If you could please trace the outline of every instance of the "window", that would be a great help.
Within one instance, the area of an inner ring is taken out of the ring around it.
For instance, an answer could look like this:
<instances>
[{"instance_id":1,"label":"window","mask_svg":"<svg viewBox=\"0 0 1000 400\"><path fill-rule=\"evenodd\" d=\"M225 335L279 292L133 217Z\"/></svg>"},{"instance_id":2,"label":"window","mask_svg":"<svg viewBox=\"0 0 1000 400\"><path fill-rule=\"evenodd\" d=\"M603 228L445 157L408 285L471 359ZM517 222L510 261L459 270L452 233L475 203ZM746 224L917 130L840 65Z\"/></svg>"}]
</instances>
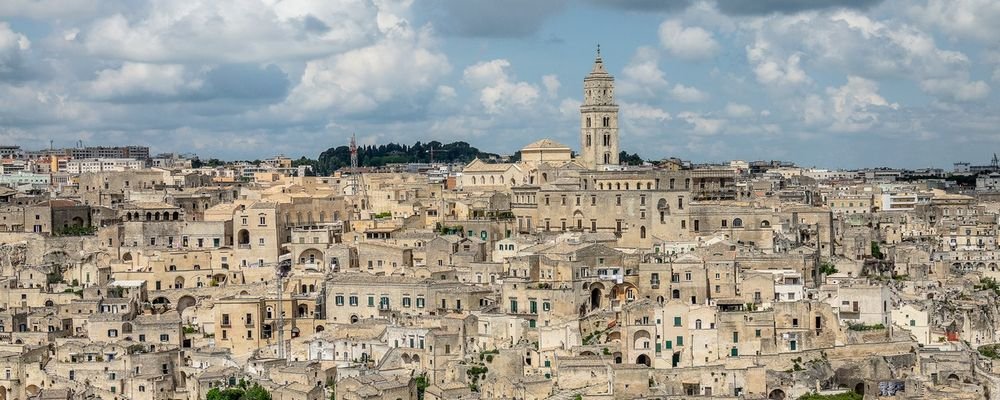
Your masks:
<instances>
[{"instance_id":1,"label":"window","mask_svg":"<svg viewBox=\"0 0 1000 400\"><path fill-rule=\"evenodd\" d=\"M118 330L116 329L109 329L107 333L107 336L110 337L117 337L118 335Z\"/></svg>"},{"instance_id":2,"label":"window","mask_svg":"<svg viewBox=\"0 0 1000 400\"><path fill-rule=\"evenodd\" d=\"M264 216L260 216L259 219L259 225L266 225L266 217Z\"/></svg>"},{"instance_id":3,"label":"window","mask_svg":"<svg viewBox=\"0 0 1000 400\"><path fill-rule=\"evenodd\" d=\"M732 335L733 343L738 343L739 341L739 332L735 331L734 331Z\"/></svg>"},{"instance_id":4,"label":"window","mask_svg":"<svg viewBox=\"0 0 1000 400\"><path fill-rule=\"evenodd\" d=\"M677 346L683 346L683 336L677 336L676 338L676 342Z\"/></svg>"},{"instance_id":5,"label":"window","mask_svg":"<svg viewBox=\"0 0 1000 400\"><path fill-rule=\"evenodd\" d=\"M374 296L370 296L372 295L368 296L368 306L370 307L374 307L375 305L374 300Z\"/></svg>"},{"instance_id":6,"label":"window","mask_svg":"<svg viewBox=\"0 0 1000 400\"><path fill-rule=\"evenodd\" d=\"M516 299L510 299L510 312L515 313L519 312L518 311L518 303Z\"/></svg>"},{"instance_id":7,"label":"window","mask_svg":"<svg viewBox=\"0 0 1000 400\"><path fill-rule=\"evenodd\" d=\"M421 297L417 297L419 298L416 298L416 307L419 308L424 308L425 306L425 299Z\"/></svg>"},{"instance_id":8,"label":"window","mask_svg":"<svg viewBox=\"0 0 1000 400\"><path fill-rule=\"evenodd\" d=\"M223 326L227 326L231 324L230 319L230 315L228 314L223 314L222 317L222 324Z\"/></svg>"},{"instance_id":9,"label":"window","mask_svg":"<svg viewBox=\"0 0 1000 400\"><path fill-rule=\"evenodd\" d=\"M402 300L402 306L407 308L411 307L411 298L409 297L403 297Z\"/></svg>"},{"instance_id":10,"label":"window","mask_svg":"<svg viewBox=\"0 0 1000 400\"><path fill-rule=\"evenodd\" d=\"M342 295L339 295L335 296L335 304L338 306L343 306L344 304L344 296Z\"/></svg>"},{"instance_id":11,"label":"window","mask_svg":"<svg viewBox=\"0 0 1000 400\"><path fill-rule=\"evenodd\" d=\"M169 334L162 334L159 336L160 342L168 342L169 340Z\"/></svg>"},{"instance_id":12,"label":"window","mask_svg":"<svg viewBox=\"0 0 1000 400\"><path fill-rule=\"evenodd\" d=\"M545 311L550 311L551 307L551 305L548 301L542 303L542 310ZM911 321L912 323L912 320ZM912 327L912 324L911 325Z\"/></svg>"},{"instance_id":13,"label":"window","mask_svg":"<svg viewBox=\"0 0 1000 400\"><path fill-rule=\"evenodd\" d=\"M349 299L349 304L352 306L358 306L359 303L358 298L357 296L350 296Z\"/></svg>"},{"instance_id":14,"label":"window","mask_svg":"<svg viewBox=\"0 0 1000 400\"><path fill-rule=\"evenodd\" d=\"M756 338L760 338L761 336L761 329L756 329L755 332L755 336Z\"/></svg>"},{"instance_id":15,"label":"window","mask_svg":"<svg viewBox=\"0 0 1000 400\"><path fill-rule=\"evenodd\" d=\"M679 316L675 316L673 320L673 325L674 327L678 327L682 326L682 317Z\"/></svg>"}]
</instances>

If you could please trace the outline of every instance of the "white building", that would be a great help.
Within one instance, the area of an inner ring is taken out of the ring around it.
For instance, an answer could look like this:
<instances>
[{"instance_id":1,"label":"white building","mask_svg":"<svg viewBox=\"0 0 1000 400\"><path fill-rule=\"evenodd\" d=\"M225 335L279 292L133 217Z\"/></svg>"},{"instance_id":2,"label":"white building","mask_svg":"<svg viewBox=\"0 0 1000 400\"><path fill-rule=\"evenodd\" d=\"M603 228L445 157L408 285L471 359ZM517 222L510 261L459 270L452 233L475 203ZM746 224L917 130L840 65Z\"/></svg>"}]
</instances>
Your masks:
<instances>
[{"instance_id":1,"label":"white building","mask_svg":"<svg viewBox=\"0 0 1000 400\"><path fill-rule=\"evenodd\" d=\"M143 161L129 158L93 158L89 159L76 159L68 161L66 165L67 172L74 174L90 172L119 171L123 171L137 169L141 169L145 166Z\"/></svg>"},{"instance_id":2,"label":"white building","mask_svg":"<svg viewBox=\"0 0 1000 400\"><path fill-rule=\"evenodd\" d=\"M896 309L891 311L891 315L892 323L898 327L909 331L916 341L921 344L926 346L931 344L930 320L929 313L911 304L906 304Z\"/></svg>"}]
</instances>

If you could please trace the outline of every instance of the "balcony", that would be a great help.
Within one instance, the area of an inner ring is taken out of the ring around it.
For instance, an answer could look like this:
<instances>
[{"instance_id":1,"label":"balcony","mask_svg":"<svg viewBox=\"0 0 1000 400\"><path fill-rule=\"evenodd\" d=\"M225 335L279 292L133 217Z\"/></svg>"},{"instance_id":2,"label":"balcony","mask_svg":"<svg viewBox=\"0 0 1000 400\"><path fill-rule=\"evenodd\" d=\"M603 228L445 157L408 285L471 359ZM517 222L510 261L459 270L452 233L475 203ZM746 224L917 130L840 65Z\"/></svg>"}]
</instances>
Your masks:
<instances>
[{"instance_id":1,"label":"balcony","mask_svg":"<svg viewBox=\"0 0 1000 400\"><path fill-rule=\"evenodd\" d=\"M251 245L248 243L240 243L242 244L238 244L237 247L239 249L251 249Z\"/></svg>"}]
</instances>

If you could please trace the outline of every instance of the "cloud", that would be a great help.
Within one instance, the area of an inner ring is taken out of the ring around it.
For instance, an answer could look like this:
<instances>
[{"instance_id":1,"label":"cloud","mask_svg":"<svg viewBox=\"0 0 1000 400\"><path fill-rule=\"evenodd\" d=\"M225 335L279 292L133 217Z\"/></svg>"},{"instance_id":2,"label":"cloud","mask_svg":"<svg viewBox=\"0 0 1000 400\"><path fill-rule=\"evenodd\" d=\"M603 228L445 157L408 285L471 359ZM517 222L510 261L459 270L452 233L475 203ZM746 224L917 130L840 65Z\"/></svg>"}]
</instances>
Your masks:
<instances>
[{"instance_id":1,"label":"cloud","mask_svg":"<svg viewBox=\"0 0 1000 400\"><path fill-rule=\"evenodd\" d=\"M1000 35L1000 27L997 23L1000 18L1000 3L993 0L929 0L924 2L909 4L908 14L925 26L943 31L956 37L970 38L992 44L996 44L996 40Z\"/></svg>"},{"instance_id":2,"label":"cloud","mask_svg":"<svg viewBox=\"0 0 1000 400\"><path fill-rule=\"evenodd\" d=\"M747 58L751 65L757 82L772 87L786 87L800 85L811 82L811 79L800 66L801 54L795 53L785 56L776 55L771 49L771 44L762 38L758 38L755 42L746 48Z\"/></svg>"},{"instance_id":3,"label":"cloud","mask_svg":"<svg viewBox=\"0 0 1000 400\"><path fill-rule=\"evenodd\" d=\"M182 2L155 1L143 7L113 14L95 21L79 34L84 49L93 55L132 61L173 63L189 61L248 62L268 62L274 59L322 56L372 43L377 38L399 27L395 25L406 21L394 15L391 6L377 6L368 1L282 2L254 0L249 3L237 0L195 0Z\"/></svg>"},{"instance_id":4,"label":"cloud","mask_svg":"<svg viewBox=\"0 0 1000 400\"><path fill-rule=\"evenodd\" d=\"M10 25L5 22L0 22L0 81L6 80L17 81L27 79L32 73L28 59L31 48L31 42L26 36L11 29Z\"/></svg>"},{"instance_id":5,"label":"cloud","mask_svg":"<svg viewBox=\"0 0 1000 400\"><path fill-rule=\"evenodd\" d=\"M670 11L683 10L692 4L692 0L589 0L589 2L599 6L635 11L655 12L660 11Z\"/></svg>"},{"instance_id":6,"label":"cloud","mask_svg":"<svg viewBox=\"0 0 1000 400\"><path fill-rule=\"evenodd\" d=\"M981 100L987 97L990 92L990 86L986 83L982 81L969 81L967 77L958 77L956 78L934 79L923 80L920 84L921 89L928 93L936 96L940 98L946 98L954 101L963 102Z\"/></svg>"},{"instance_id":7,"label":"cloud","mask_svg":"<svg viewBox=\"0 0 1000 400\"><path fill-rule=\"evenodd\" d=\"M489 61L481 62L466 68L463 74L463 80L470 88L480 91L480 101L486 112L490 114L499 114L513 108L526 108L532 105L539 97L539 89L534 85L524 82L513 81L506 71L510 66L510 61L503 59L496 59Z\"/></svg>"},{"instance_id":8,"label":"cloud","mask_svg":"<svg viewBox=\"0 0 1000 400\"><path fill-rule=\"evenodd\" d=\"M849 76L844 86L826 88L826 99L813 95L806 99L803 118L807 124L829 124L829 129L838 132L857 132L873 129L880 121L880 114L901 108L897 103L890 103L878 93L878 84L873 81L855 76Z\"/></svg>"},{"instance_id":9,"label":"cloud","mask_svg":"<svg viewBox=\"0 0 1000 400\"><path fill-rule=\"evenodd\" d=\"M844 8L867 9L879 4L883 0L714 0L715 6L723 13L736 16L759 15L776 13L783 14L792 14L806 11L833 8ZM590 0L591 3L607 7L635 11L662 12L679 11L699 3L692 0Z\"/></svg>"},{"instance_id":10,"label":"cloud","mask_svg":"<svg viewBox=\"0 0 1000 400\"><path fill-rule=\"evenodd\" d=\"M680 120L684 121L689 125L691 132L697 135L714 135L722 131L722 130L726 125L726 121L718 118L713 118L695 113L686 111L678 114L677 116Z\"/></svg>"},{"instance_id":11,"label":"cloud","mask_svg":"<svg viewBox=\"0 0 1000 400\"><path fill-rule=\"evenodd\" d=\"M952 78L968 73L970 61L962 52L940 48L930 34L895 20L877 20L852 10L839 10L825 13L806 13L792 16L774 15L747 20L741 26L754 40L746 47L747 56L758 82L773 87L799 87L812 82L812 78L805 71L807 67L825 70L833 70L870 79L882 79L888 77L910 79L916 82L932 79Z\"/></svg>"},{"instance_id":12,"label":"cloud","mask_svg":"<svg viewBox=\"0 0 1000 400\"><path fill-rule=\"evenodd\" d=\"M278 111L300 116L311 111L324 110L334 110L348 114L370 112L391 103L402 108L419 108L425 105L415 99L437 87L438 80L450 72L451 67L446 56L432 47L428 32L415 32L402 30L370 46L349 51L329 57L308 62L300 80Z\"/></svg>"},{"instance_id":13,"label":"cloud","mask_svg":"<svg viewBox=\"0 0 1000 400\"><path fill-rule=\"evenodd\" d=\"M624 96L630 96L644 98L654 98L660 95L669 86L664 73L659 67L659 55L655 49L647 46L641 46L636 51L629 63L623 68L622 78L616 85L618 93Z\"/></svg>"},{"instance_id":14,"label":"cloud","mask_svg":"<svg viewBox=\"0 0 1000 400\"><path fill-rule=\"evenodd\" d=\"M750 1L744 0L716 0L717 6L721 12L731 15L759 15L776 13L783 14L792 14L805 11L835 8L867 9L881 3L883 0L754 0Z\"/></svg>"},{"instance_id":15,"label":"cloud","mask_svg":"<svg viewBox=\"0 0 1000 400\"><path fill-rule=\"evenodd\" d=\"M690 103L695 102L702 102L708 100L709 96L704 92L696 88L687 86L680 84L676 84L670 91L671 96L678 101Z\"/></svg>"},{"instance_id":16,"label":"cloud","mask_svg":"<svg viewBox=\"0 0 1000 400\"><path fill-rule=\"evenodd\" d=\"M678 20L667 20L662 23L659 28L659 37L661 45L674 56L686 60L700 60L713 57L719 50L719 45L714 38L712 33L700 27L686 27Z\"/></svg>"},{"instance_id":17,"label":"cloud","mask_svg":"<svg viewBox=\"0 0 1000 400\"><path fill-rule=\"evenodd\" d=\"M669 120L672 118L668 112L660 108L641 103L623 103L621 106L622 114L626 119L643 120L657 121L661 122Z\"/></svg>"},{"instance_id":18,"label":"cloud","mask_svg":"<svg viewBox=\"0 0 1000 400\"><path fill-rule=\"evenodd\" d=\"M118 69L106 69L98 72L95 80L89 83L87 91L95 97L101 99L130 98L147 95L154 96L174 96L199 89L204 82L199 79L191 79L190 75L185 73L185 66L173 64L160 65L141 63L125 62Z\"/></svg>"},{"instance_id":19,"label":"cloud","mask_svg":"<svg viewBox=\"0 0 1000 400\"><path fill-rule=\"evenodd\" d=\"M447 35L475 37L522 37L532 35L538 32L547 20L565 9L566 0L548 0L544 1L524 0L495 1L491 0L422 0L416 2L419 13L429 20L443 33Z\"/></svg>"},{"instance_id":20,"label":"cloud","mask_svg":"<svg viewBox=\"0 0 1000 400\"><path fill-rule=\"evenodd\" d=\"M542 84L546 91L546 94L550 97L557 97L559 89L561 84L556 75L544 75L542 78Z\"/></svg>"},{"instance_id":21,"label":"cloud","mask_svg":"<svg viewBox=\"0 0 1000 400\"><path fill-rule=\"evenodd\" d=\"M725 108L725 112L727 116L734 118L745 118L753 116L754 112L753 108L747 105L736 103L728 103ZM767 116L766 114L761 116Z\"/></svg>"}]
</instances>

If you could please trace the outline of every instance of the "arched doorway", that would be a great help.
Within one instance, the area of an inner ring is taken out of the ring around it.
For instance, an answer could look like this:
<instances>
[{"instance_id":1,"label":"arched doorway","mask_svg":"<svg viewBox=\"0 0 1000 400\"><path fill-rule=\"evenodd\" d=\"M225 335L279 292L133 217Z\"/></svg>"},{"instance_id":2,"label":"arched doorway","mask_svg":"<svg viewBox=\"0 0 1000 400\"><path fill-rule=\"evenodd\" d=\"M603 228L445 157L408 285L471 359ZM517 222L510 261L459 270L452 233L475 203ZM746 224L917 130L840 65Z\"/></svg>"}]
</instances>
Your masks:
<instances>
[{"instance_id":1,"label":"arched doorway","mask_svg":"<svg viewBox=\"0 0 1000 400\"><path fill-rule=\"evenodd\" d=\"M639 365L644 365L648 367L652 364L651 363L650 359L647 355L643 354L639 356L638 356L636 360L636 364Z\"/></svg>"},{"instance_id":2,"label":"arched doorway","mask_svg":"<svg viewBox=\"0 0 1000 400\"><path fill-rule=\"evenodd\" d=\"M591 309L600 309L601 292L600 288L593 288L591 291L590 301L591 305Z\"/></svg>"},{"instance_id":3,"label":"arched doorway","mask_svg":"<svg viewBox=\"0 0 1000 400\"><path fill-rule=\"evenodd\" d=\"M854 392L863 396L865 393L865 386L864 382L859 382L861 383L856 384L854 388Z\"/></svg>"},{"instance_id":4,"label":"arched doorway","mask_svg":"<svg viewBox=\"0 0 1000 400\"><path fill-rule=\"evenodd\" d=\"M176 289L180 289L184 288L185 279L182 277L178 276L175 280L174 288Z\"/></svg>"},{"instance_id":5,"label":"arched doorway","mask_svg":"<svg viewBox=\"0 0 1000 400\"><path fill-rule=\"evenodd\" d=\"M787 397L784 391L780 389L774 389L769 393L768 398L770 400L783 400Z\"/></svg>"},{"instance_id":6,"label":"arched doorway","mask_svg":"<svg viewBox=\"0 0 1000 400\"><path fill-rule=\"evenodd\" d=\"M250 245L250 239L249 232L245 229L243 229L238 232L237 238L238 240L238 245L246 247Z\"/></svg>"}]
</instances>

